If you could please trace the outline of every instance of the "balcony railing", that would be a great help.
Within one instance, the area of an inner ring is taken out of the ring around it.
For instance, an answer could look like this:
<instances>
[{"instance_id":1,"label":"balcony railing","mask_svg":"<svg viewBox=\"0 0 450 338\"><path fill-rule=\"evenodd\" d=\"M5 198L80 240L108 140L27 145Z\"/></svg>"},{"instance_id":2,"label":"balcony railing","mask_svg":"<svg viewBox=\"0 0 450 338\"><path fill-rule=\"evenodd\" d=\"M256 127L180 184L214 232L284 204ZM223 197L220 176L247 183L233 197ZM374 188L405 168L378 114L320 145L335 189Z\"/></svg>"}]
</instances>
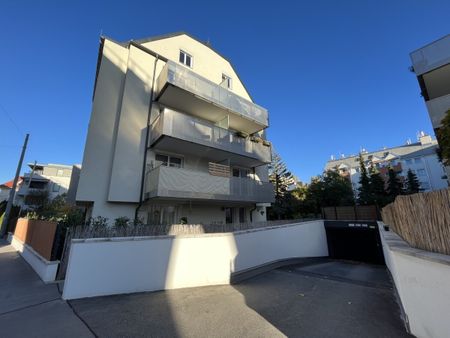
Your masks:
<instances>
[{"instance_id":1,"label":"balcony railing","mask_svg":"<svg viewBox=\"0 0 450 338\"><path fill-rule=\"evenodd\" d=\"M147 199L156 197L167 198L196 199L226 201L238 201L256 203L266 203L273 202L274 198L273 187L270 182L262 182L247 178L217 176L211 175L207 172L162 166L158 166L147 173L145 194Z\"/></svg>"},{"instance_id":2,"label":"balcony railing","mask_svg":"<svg viewBox=\"0 0 450 338\"><path fill-rule=\"evenodd\" d=\"M450 110L450 94L443 96L431 100L426 102L427 107L432 124L433 128L437 128L441 126L442 119L444 118L447 111Z\"/></svg>"},{"instance_id":3,"label":"balcony railing","mask_svg":"<svg viewBox=\"0 0 450 338\"><path fill-rule=\"evenodd\" d=\"M450 35L448 35L427 45L415 51L410 54L414 69L415 73L419 75L423 74L431 70L435 69L444 65L450 62Z\"/></svg>"},{"instance_id":4,"label":"balcony railing","mask_svg":"<svg viewBox=\"0 0 450 338\"><path fill-rule=\"evenodd\" d=\"M191 142L245 156L253 158L268 164L271 160L271 145L266 145L261 142L256 142L252 141L248 138L239 137L234 132L217 126L207 121L174 111L166 108L152 124L151 129L150 146L159 139L160 135L165 135L186 141Z\"/></svg>"},{"instance_id":5,"label":"balcony railing","mask_svg":"<svg viewBox=\"0 0 450 338\"><path fill-rule=\"evenodd\" d=\"M169 60L162 70L157 80L157 88L156 93L158 97L166 86L168 84L178 87L214 104L226 110L234 113L257 123L262 126L262 129L268 126L268 114L267 110L250 101L243 98L229 90L199 75L185 67L177 64Z\"/></svg>"}]
</instances>

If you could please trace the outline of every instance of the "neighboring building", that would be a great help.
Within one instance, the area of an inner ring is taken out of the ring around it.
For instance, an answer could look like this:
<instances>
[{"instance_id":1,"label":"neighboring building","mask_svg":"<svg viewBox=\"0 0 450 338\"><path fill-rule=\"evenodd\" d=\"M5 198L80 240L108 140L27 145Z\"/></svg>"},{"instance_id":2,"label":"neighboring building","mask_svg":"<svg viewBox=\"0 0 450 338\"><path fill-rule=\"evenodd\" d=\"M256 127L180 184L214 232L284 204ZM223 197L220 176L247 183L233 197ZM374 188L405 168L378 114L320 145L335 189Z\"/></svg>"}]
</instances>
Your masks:
<instances>
[{"instance_id":1,"label":"neighboring building","mask_svg":"<svg viewBox=\"0 0 450 338\"><path fill-rule=\"evenodd\" d=\"M15 180L11 180L0 185L0 202L4 201L9 199L9 195L11 190L12 190L13 182ZM21 184L23 177L19 177L19 179L17 183L18 187Z\"/></svg>"},{"instance_id":2,"label":"neighboring building","mask_svg":"<svg viewBox=\"0 0 450 338\"><path fill-rule=\"evenodd\" d=\"M442 164L439 160L436 151L438 146L436 141L429 136L421 133L418 142L372 152L362 151L363 157L366 167L369 168L372 163L379 171L383 178L387 181L389 167L392 167L399 175L400 179L405 181L409 168L418 176L422 191L429 191L441 189L448 187L447 178ZM351 182L353 190L356 197L358 193L360 173L359 155L355 155L335 160L328 161L324 170L338 170L342 176L348 177Z\"/></svg>"},{"instance_id":3,"label":"neighboring building","mask_svg":"<svg viewBox=\"0 0 450 338\"><path fill-rule=\"evenodd\" d=\"M442 38L431 43L411 53L410 55L412 62L412 70L416 73L421 90L421 94L425 101L432 125L439 143L439 129L446 112L450 110L450 35L447 35ZM448 177L450 174L450 168L448 165L445 169Z\"/></svg>"},{"instance_id":4,"label":"neighboring building","mask_svg":"<svg viewBox=\"0 0 450 338\"><path fill-rule=\"evenodd\" d=\"M58 164L39 164L29 163L30 172L25 173L16 193L14 204L24 207L31 207L34 205L33 200L43 196L53 199L57 196L65 193L69 196L75 196L76 192L76 185L77 177L74 168L78 168L78 174L79 172L79 165L73 166ZM75 184L71 184L72 177L74 177Z\"/></svg>"},{"instance_id":5,"label":"neighboring building","mask_svg":"<svg viewBox=\"0 0 450 338\"><path fill-rule=\"evenodd\" d=\"M87 216L103 216L111 220L124 216L132 219L136 215L148 223L215 223L260 221L266 219L266 208L273 200L273 186L269 183L267 165L271 160L271 145L266 139L265 130L268 126L268 111L255 104L230 62L210 47L185 33L176 33L142 40L119 43L107 38L101 38L92 110L77 195L77 204L87 207Z\"/></svg>"}]
</instances>

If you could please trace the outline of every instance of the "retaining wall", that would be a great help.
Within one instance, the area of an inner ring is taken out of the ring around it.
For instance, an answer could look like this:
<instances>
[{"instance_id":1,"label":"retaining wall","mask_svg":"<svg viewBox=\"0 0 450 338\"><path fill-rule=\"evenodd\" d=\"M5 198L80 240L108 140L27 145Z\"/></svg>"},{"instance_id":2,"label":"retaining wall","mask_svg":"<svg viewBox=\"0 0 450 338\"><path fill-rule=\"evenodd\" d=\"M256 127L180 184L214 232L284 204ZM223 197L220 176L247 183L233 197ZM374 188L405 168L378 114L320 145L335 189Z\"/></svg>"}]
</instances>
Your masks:
<instances>
[{"instance_id":1,"label":"retaining wall","mask_svg":"<svg viewBox=\"0 0 450 338\"><path fill-rule=\"evenodd\" d=\"M261 266L265 264L287 259L305 257L319 257L328 255L326 235L323 220L300 223L228 233L194 235L122 238L72 240L63 294L63 299L69 299L125 293L171 289L209 285L228 284L233 273Z\"/></svg>"},{"instance_id":2,"label":"retaining wall","mask_svg":"<svg viewBox=\"0 0 450 338\"><path fill-rule=\"evenodd\" d=\"M448 337L450 332L450 256L426 251L411 247L399 236L393 232L384 230L383 223L379 222L379 228L386 264L392 276L402 304L411 333L418 337Z\"/></svg>"}]
</instances>

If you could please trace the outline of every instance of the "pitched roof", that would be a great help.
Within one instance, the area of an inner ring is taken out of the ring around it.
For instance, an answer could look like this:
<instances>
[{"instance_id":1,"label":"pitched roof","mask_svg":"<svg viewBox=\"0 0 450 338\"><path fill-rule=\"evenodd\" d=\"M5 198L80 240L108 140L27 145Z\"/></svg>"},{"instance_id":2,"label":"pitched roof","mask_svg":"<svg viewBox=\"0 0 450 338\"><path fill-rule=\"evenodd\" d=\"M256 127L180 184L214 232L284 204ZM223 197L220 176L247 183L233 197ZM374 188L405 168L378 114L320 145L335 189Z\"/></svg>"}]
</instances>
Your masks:
<instances>
[{"instance_id":1,"label":"pitched roof","mask_svg":"<svg viewBox=\"0 0 450 338\"><path fill-rule=\"evenodd\" d=\"M199 39L188 33L183 31L171 33L135 40L131 40L123 42L118 42L108 37L101 37L101 46L103 42L102 39L106 38L109 40L128 48L131 44L135 44L141 45L150 42L159 40L166 39L182 35L185 35L198 42L210 49L221 57L228 62L233 69L236 74L238 79L241 83L251 100L253 102L255 102L253 98L237 71L235 66L231 62L229 59L220 53L209 44ZM99 66L97 64L97 69Z\"/></svg>"},{"instance_id":2,"label":"pitched roof","mask_svg":"<svg viewBox=\"0 0 450 338\"><path fill-rule=\"evenodd\" d=\"M11 180L6 182L2 184L0 184L0 186L8 187L6 188L12 189L13 183L14 180ZM24 179L22 178L24 177L20 176L18 182L19 183Z\"/></svg>"}]
</instances>

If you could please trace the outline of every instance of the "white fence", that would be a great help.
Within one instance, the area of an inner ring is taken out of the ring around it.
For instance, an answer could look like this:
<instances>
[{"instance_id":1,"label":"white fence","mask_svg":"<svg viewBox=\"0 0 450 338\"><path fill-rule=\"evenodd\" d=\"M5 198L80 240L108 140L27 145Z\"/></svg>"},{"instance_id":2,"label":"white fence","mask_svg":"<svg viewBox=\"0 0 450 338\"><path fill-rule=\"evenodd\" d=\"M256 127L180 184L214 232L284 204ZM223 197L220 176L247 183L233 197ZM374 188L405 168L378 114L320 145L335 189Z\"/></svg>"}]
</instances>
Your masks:
<instances>
[{"instance_id":1,"label":"white fence","mask_svg":"<svg viewBox=\"0 0 450 338\"><path fill-rule=\"evenodd\" d=\"M434 253L413 248L395 233L383 230L383 223L379 222L380 233L386 264L391 273L405 312L411 333L418 337L448 337L450 332L450 256Z\"/></svg>"},{"instance_id":2,"label":"white fence","mask_svg":"<svg viewBox=\"0 0 450 338\"><path fill-rule=\"evenodd\" d=\"M311 221L307 222L228 233L176 236L94 239L72 240L71 248L63 294L63 299L70 299L106 295L224 284L229 284L232 273L260 266L264 264L292 258L328 256L327 240L323 221Z\"/></svg>"}]
</instances>

